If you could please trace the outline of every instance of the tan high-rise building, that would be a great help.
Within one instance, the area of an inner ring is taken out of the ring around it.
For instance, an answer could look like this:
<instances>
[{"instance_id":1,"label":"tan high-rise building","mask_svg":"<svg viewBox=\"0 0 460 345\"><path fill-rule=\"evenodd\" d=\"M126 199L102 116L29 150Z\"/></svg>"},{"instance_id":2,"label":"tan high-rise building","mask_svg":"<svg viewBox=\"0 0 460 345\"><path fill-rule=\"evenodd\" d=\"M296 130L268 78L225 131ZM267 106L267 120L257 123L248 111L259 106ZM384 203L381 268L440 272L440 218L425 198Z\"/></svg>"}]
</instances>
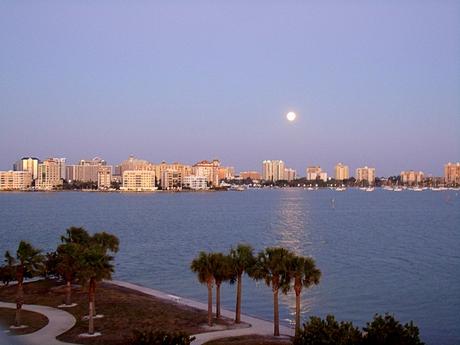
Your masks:
<instances>
[{"instance_id":1,"label":"tan high-rise building","mask_svg":"<svg viewBox=\"0 0 460 345\"><path fill-rule=\"evenodd\" d=\"M247 171L243 172L240 172L239 177L244 180L250 178L248 179L255 180L259 180L261 179L261 175L259 172L255 171Z\"/></svg>"},{"instance_id":2,"label":"tan high-rise building","mask_svg":"<svg viewBox=\"0 0 460 345\"><path fill-rule=\"evenodd\" d=\"M335 167L335 179L338 180L344 180L349 179L349 168L348 166L341 163L338 163Z\"/></svg>"},{"instance_id":3,"label":"tan high-rise building","mask_svg":"<svg viewBox=\"0 0 460 345\"><path fill-rule=\"evenodd\" d=\"M286 170L285 163L281 160L264 160L262 164L262 178L267 181L271 181L275 182L279 180L284 180L286 179L284 175L285 173L285 168Z\"/></svg>"},{"instance_id":4,"label":"tan high-rise building","mask_svg":"<svg viewBox=\"0 0 460 345\"><path fill-rule=\"evenodd\" d=\"M420 171L419 172L411 170L409 171L402 171L400 175L402 183L411 184L418 184L423 182L424 177L424 173Z\"/></svg>"},{"instance_id":5,"label":"tan high-rise building","mask_svg":"<svg viewBox=\"0 0 460 345\"><path fill-rule=\"evenodd\" d=\"M38 165L38 176L36 181L35 188L39 190L52 190L58 188L62 186L61 171L61 160L53 158L50 158Z\"/></svg>"},{"instance_id":6,"label":"tan high-rise building","mask_svg":"<svg viewBox=\"0 0 460 345\"><path fill-rule=\"evenodd\" d=\"M450 184L460 184L460 162L454 163L448 162L450 163L445 164L444 169L444 177L445 183Z\"/></svg>"},{"instance_id":7,"label":"tan high-rise building","mask_svg":"<svg viewBox=\"0 0 460 345\"><path fill-rule=\"evenodd\" d=\"M162 190L181 190L182 188L182 175L181 171L171 169L167 169L167 170L162 171L161 182L161 186Z\"/></svg>"},{"instance_id":8,"label":"tan high-rise building","mask_svg":"<svg viewBox=\"0 0 460 345\"><path fill-rule=\"evenodd\" d=\"M26 190L30 188L32 184L32 173L28 171L0 171L0 190Z\"/></svg>"},{"instance_id":9,"label":"tan high-rise building","mask_svg":"<svg viewBox=\"0 0 460 345\"><path fill-rule=\"evenodd\" d=\"M359 168L356 169L356 179L358 182L362 181L366 181L370 184L374 184L375 182L375 168L370 168L366 166L365 167Z\"/></svg>"},{"instance_id":10,"label":"tan high-rise building","mask_svg":"<svg viewBox=\"0 0 460 345\"><path fill-rule=\"evenodd\" d=\"M327 172L322 171L321 167L319 166L310 166L312 167L307 167L306 172L306 179L312 181L310 180L315 180L319 179L325 181L327 181Z\"/></svg>"},{"instance_id":11,"label":"tan high-rise building","mask_svg":"<svg viewBox=\"0 0 460 345\"><path fill-rule=\"evenodd\" d=\"M192 173L197 176L205 176L210 184L214 187L219 186L219 175L218 175L220 164L219 160L216 159L211 162L204 160L197 163L192 166Z\"/></svg>"},{"instance_id":12,"label":"tan high-rise building","mask_svg":"<svg viewBox=\"0 0 460 345\"><path fill-rule=\"evenodd\" d=\"M292 181L296 179L296 170L289 168L285 168L283 178L288 181Z\"/></svg>"},{"instance_id":13,"label":"tan high-rise building","mask_svg":"<svg viewBox=\"0 0 460 345\"><path fill-rule=\"evenodd\" d=\"M155 171L151 170L125 170L123 173L122 186L120 189L123 191L132 191L139 192L152 191L156 190L155 183Z\"/></svg>"},{"instance_id":14,"label":"tan high-rise building","mask_svg":"<svg viewBox=\"0 0 460 345\"><path fill-rule=\"evenodd\" d=\"M39 160L38 158L30 157L24 157L19 160L13 165L13 170L16 171L27 171L31 173L32 174L32 178L33 180L37 178L38 174L38 168Z\"/></svg>"},{"instance_id":15,"label":"tan high-rise building","mask_svg":"<svg viewBox=\"0 0 460 345\"><path fill-rule=\"evenodd\" d=\"M234 167L224 167L220 166L218 170L218 177L219 181L224 180L230 180L234 178L235 174L235 172Z\"/></svg>"},{"instance_id":16,"label":"tan high-rise building","mask_svg":"<svg viewBox=\"0 0 460 345\"><path fill-rule=\"evenodd\" d=\"M155 173L158 181L157 182L160 186L162 180L163 172L168 170L172 170L180 172L181 178L188 176L192 174L192 168L190 165L186 165L181 163L175 162L171 164L167 163L163 161L159 164L154 165Z\"/></svg>"},{"instance_id":17,"label":"tan high-rise building","mask_svg":"<svg viewBox=\"0 0 460 345\"><path fill-rule=\"evenodd\" d=\"M66 180L69 181L94 182L98 182L98 172L101 167L106 166L106 162L100 158L96 157L91 160L80 160L78 165L70 165L66 166Z\"/></svg>"},{"instance_id":18,"label":"tan high-rise building","mask_svg":"<svg viewBox=\"0 0 460 345\"><path fill-rule=\"evenodd\" d=\"M112 166L109 166L105 165L103 166L99 166L97 174L98 178L97 176L98 189L103 190L107 190L111 188L112 176Z\"/></svg>"},{"instance_id":19,"label":"tan high-rise building","mask_svg":"<svg viewBox=\"0 0 460 345\"><path fill-rule=\"evenodd\" d=\"M122 177L124 172L124 171L131 170L145 170L154 171L155 169L155 165L145 160L138 159L131 155L128 159L119 164L117 168L117 173L119 169L119 172Z\"/></svg>"}]
</instances>

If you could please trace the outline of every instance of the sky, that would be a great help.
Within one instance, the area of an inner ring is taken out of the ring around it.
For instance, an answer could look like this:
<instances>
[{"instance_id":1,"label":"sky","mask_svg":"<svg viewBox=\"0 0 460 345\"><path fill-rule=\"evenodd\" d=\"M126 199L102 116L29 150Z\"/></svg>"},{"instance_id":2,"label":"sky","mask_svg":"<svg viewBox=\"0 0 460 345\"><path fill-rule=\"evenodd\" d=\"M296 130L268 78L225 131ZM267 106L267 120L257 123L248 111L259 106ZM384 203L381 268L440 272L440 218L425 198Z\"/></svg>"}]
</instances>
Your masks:
<instances>
[{"instance_id":1,"label":"sky","mask_svg":"<svg viewBox=\"0 0 460 345\"><path fill-rule=\"evenodd\" d=\"M131 155L154 162L178 161L190 164L203 159L219 158L223 165L235 166L236 171L260 170L263 159L281 159L304 176L306 166L319 165L330 173L337 162L349 164L351 171L365 165L376 167L378 176L396 175L402 170L421 170L428 174L441 175L444 163L460 160L460 2L456 1L210 1L18 1L0 2L0 170L10 170L14 161L23 156L66 157L69 163L98 156L114 165ZM289 124L284 115L289 111L297 112L297 120Z\"/></svg>"}]
</instances>

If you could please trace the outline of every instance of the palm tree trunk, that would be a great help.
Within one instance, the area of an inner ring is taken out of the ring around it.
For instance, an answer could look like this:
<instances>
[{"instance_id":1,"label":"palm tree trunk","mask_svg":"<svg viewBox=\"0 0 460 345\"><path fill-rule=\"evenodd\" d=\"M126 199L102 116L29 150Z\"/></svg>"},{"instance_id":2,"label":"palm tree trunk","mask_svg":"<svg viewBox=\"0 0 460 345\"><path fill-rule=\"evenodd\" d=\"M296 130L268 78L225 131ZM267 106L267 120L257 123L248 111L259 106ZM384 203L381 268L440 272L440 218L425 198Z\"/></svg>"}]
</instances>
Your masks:
<instances>
[{"instance_id":1,"label":"palm tree trunk","mask_svg":"<svg viewBox=\"0 0 460 345\"><path fill-rule=\"evenodd\" d=\"M71 303L71 281L69 280L67 280L66 285L66 292L65 303L66 305L70 305Z\"/></svg>"},{"instance_id":2,"label":"palm tree trunk","mask_svg":"<svg viewBox=\"0 0 460 345\"><path fill-rule=\"evenodd\" d=\"M94 294L95 296L94 287L94 281L92 278L90 279L88 295L89 293L89 307L88 318L89 322L88 331L89 334L94 334L94 318L93 320L94 312Z\"/></svg>"},{"instance_id":3,"label":"palm tree trunk","mask_svg":"<svg viewBox=\"0 0 460 345\"><path fill-rule=\"evenodd\" d=\"M280 335L279 328L279 314L278 297L278 293L279 289L278 288L274 288L273 290L274 304L274 336L278 336Z\"/></svg>"},{"instance_id":4,"label":"palm tree trunk","mask_svg":"<svg viewBox=\"0 0 460 345\"><path fill-rule=\"evenodd\" d=\"M208 291L208 324L211 328L212 324L212 283L210 282L207 283Z\"/></svg>"},{"instance_id":5,"label":"palm tree trunk","mask_svg":"<svg viewBox=\"0 0 460 345\"><path fill-rule=\"evenodd\" d=\"M16 303L15 322L15 326L19 327L21 324L21 314L22 306L24 301L23 300L24 295L23 294L23 281L22 277L18 279L17 293L16 296Z\"/></svg>"},{"instance_id":6,"label":"palm tree trunk","mask_svg":"<svg viewBox=\"0 0 460 345\"><path fill-rule=\"evenodd\" d=\"M296 336L299 332L300 330L300 291L298 294L296 290L296 315L295 326L295 330Z\"/></svg>"},{"instance_id":7,"label":"palm tree trunk","mask_svg":"<svg viewBox=\"0 0 460 345\"><path fill-rule=\"evenodd\" d=\"M236 313L235 319L235 323L240 323L241 321L241 309L242 289L242 276L240 273L237 278L237 293L236 310L235 315Z\"/></svg>"},{"instance_id":8,"label":"palm tree trunk","mask_svg":"<svg viewBox=\"0 0 460 345\"><path fill-rule=\"evenodd\" d=\"M216 318L220 318L221 314L220 305L220 291L221 283L216 283Z\"/></svg>"}]
</instances>

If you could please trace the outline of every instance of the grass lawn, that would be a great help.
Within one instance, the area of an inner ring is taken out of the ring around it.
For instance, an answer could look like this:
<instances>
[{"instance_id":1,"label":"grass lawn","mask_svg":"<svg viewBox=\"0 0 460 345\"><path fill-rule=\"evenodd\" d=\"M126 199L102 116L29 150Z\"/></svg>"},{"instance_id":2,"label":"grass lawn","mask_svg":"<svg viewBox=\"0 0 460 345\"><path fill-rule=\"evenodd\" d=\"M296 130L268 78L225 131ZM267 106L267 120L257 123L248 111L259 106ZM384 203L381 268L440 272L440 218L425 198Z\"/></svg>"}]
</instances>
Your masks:
<instances>
[{"instance_id":1,"label":"grass lawn","mask_svg":"<svg viewBox=\"0 0 460 345\"><path fill-rule=\"evenodd\" d=\"M27 328L15 329L9 329L10 326L14 324L15 318L15 309L4 308L0 308L0 324L2 324L8 332L10 334L17 335L21 335L31 333L36 331L42 328L48 324L48 320L47 317L41 314L29 311L21 311L21 323L28 326Z\"/></svg>"},{"instance_id":2,"label":"grass lawn","mask_svg":"<svg viewBox=\"0 0 460 345\"><path fill-rule=\"evenodd\" d=\"M132 330L150 327L157 330L174 331L184 331L190 334L208 332L212 330L206 327L207 319L206 312L155 298L136 291L102 283L98 285L96 292L96 312L105 316L100 319L95 319L95 332L101 332L103 336L92 338L79 338L79 334L87 332L88 321L82 321L82 317L87 315L88 305L88 294L80 288L72 289L72 303L79 303L76 307L62 309L74 315L78 323L69 331L58 337L59 340L76 343L100 345L127 345L127 339L131 336ZM24 285L24 298L25 304L36 304L56 307L64 302L65 295L62 283L51 280L43 280ZM0 287L0 301L14 302L15 296L15 286ZM218 320L219 330L233 328L233 322L227 319Z\"/></svg>"},{"instance_id":3,"label":"grass lawn","mask_svg":"<svg viewBox=\"0 0 460 345\"><path fill-rule=\"evenodd\" d=\"M292 341L283 337L282 338L278 337L267 336L255 335L247 335L249 336L244 336L224 338L211 341L204 344L207 345L287 345L292 344Z\"/></svg>"}]
</instances>

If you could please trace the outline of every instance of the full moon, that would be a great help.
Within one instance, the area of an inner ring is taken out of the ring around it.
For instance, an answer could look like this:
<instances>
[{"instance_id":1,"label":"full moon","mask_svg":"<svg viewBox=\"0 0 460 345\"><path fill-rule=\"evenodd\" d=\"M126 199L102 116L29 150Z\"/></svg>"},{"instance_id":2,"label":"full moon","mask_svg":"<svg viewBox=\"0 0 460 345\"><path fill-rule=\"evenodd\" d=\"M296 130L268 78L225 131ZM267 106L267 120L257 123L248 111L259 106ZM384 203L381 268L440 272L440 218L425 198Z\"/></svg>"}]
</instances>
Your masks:
<instances>
[{"instance_id":1,"label":"full moon","mask_svg":"<svg viewBox=\"0 0 460 345\"><path fill-rule=\"evenodd\" d=\"M296 118L296 114L293 112L288 112L286 116L287 120L291 122L295 120Z\"/></svg>"}]
</instances>

